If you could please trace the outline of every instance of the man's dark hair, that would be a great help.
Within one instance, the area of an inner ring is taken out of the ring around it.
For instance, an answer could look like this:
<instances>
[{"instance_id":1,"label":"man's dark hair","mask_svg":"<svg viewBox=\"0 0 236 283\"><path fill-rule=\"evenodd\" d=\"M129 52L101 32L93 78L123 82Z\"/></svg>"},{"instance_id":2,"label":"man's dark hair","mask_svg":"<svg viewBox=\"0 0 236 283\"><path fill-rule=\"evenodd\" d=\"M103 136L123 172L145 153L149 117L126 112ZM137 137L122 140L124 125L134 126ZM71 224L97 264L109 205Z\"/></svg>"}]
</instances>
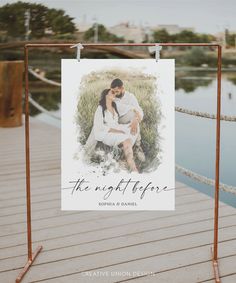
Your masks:
<instances>
[{"instance_id":1,"label":"man's dark hair","mask_svg":"<svg viewBox=\"0 0 236 283\"><path fill-rule=\"evenodd\" d=\"M113 80L110 87L113 88L119 87L119 88L123 86L123 84L122 80L121 80L118 78L117 78Z\"/></svg>"}]
</instances>

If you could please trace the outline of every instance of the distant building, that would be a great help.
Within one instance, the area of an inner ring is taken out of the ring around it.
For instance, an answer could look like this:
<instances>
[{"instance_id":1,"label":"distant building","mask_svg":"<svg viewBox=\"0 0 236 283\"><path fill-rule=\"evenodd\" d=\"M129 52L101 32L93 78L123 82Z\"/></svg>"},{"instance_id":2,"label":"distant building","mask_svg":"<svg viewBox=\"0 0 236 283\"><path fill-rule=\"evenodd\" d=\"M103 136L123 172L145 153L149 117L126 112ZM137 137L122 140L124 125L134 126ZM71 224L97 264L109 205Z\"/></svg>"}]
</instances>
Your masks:
<instances>
[{"instance_id":1,"label":"distant building","mask_svg":"<svg viewBox=\"0 0 236 283\"><path fill-rule=\"evenodd\" d=\"M75 34L76 38L78 41L82 41L83 39L84 33L93 26L93 23L89 22L88 23L85 16L84 16L82 21L77 24L76 25L76 30Z\"/></svg>"},{"instance_id":2,"label":"distant building","mask_svg":"<svg viewBox=\"0 0 236 283\"><path fill-rule=\"evenodd\" d=\"M93 24L91 23L84 22L80 22L80 23L76 25L76 29L80 32L85 32L93 26Z\"/></svg>"},{"instance_id":3,"label":"distant building","mask_svg":"<svg viewBox=\"0 0 236 283\"><path fill-rule=\"evenodd\" d=\"M229 47L229 42L227 42L227 38L229 35L234 36L234 40L233 47L236 48L236 31L234 30L230 30L230 31L226 29L224 31L216 33L215 35L216 39L216 42L220 44L224 47ZM231 47L232 45L232 40L231 42Z\"/></svg>"},{"instance_id":4,"label":"distant building","mask_svg":"<svg viewBox=\"0 0 236 283\"><path fill-rule=\"evenodd\" d=\"M124 38L126 42L131 41L138 43L136 42L142 42L145 38L145 31L143 27L139 27L131 24L129 22L125 22L108 28L109 32L113 33L114 34L119 37L123 37Z\"/></svg>"},{"instance_id":5,"label":"distant building","mask_svg":"<svg viewBox=\"0 0 236 283\"><path fill-rule=\"evenodd\" d=\"M124 38L126 42L131 41L138 43L138 42L142 42L147 39L152 41L152 35L154 31L164 29L170 34L174 34L179 33L184 30L186 30L194 32L194 28L190 27L180 27L177 25L158 25L154 27L145 26L137 26L133 25L128 22L124 22L126 23L121 23L112 27L108 28L110 32L114 34L119 37L123 37Z\"/></svg>"},{"instance_id":6,"label":"distant building","mask_svg":"<svg viewBox=\"0 0 236 283\"><path fill-rule=\"evenodd\" d=\"M224 47L226 47L226 37L225 32L220 32L216 34L215 33L216 41L219 45L220 44Z\"/></svg>"},{"instance_id":7,"label":"distant building","mask_svg":"<svg viewBox=\"0 0 236 283\"><path fill-rule=\"evenodd\" d=\"M179 33L184 30L194 31L194 28L190 27L181 27L177 25L162 25L152 26L144 25L146 26L140 25L136 25L132 24L129 22L123 22L111 27L106 27L109 32L117 36L118 37L123 37L126 42L130 42L139 43L145 41L143 40L148 40L148 41L152 40L152 35L154 31L164 29L170 34L174 34ZM84 16L83 19L77 26L78 33L83 33L93 26L93 23L86 20L86 16Z\"/></svg>"}]
</instances>

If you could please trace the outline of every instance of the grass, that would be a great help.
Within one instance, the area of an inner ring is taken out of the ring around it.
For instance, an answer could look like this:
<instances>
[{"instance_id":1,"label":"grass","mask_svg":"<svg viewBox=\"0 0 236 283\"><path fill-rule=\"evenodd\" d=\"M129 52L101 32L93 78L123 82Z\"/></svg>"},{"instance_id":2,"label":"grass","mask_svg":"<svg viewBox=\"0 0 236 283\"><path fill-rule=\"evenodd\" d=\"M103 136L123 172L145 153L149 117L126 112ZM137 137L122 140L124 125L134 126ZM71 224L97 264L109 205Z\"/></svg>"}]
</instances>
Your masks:
<instances>
[{"instance_id":1,"label":"grass","mask_svg":"<svg viewBox=\"0 0 236 283\"><path fill-rule=\"evenodd\" d=\"M133 71L126 71L119 69L111 69L108 71L93 72L83 77L80 87L80 93L78 101L76 117L76 121L80 131L79 141L84 145L91 131L95 112L97 108L100 96L102 90L109 87L112 80L118 77L124 82L125 89L135 95L140 105L144 112L144 118L140 125L142 142L142 146L146 159L145 163L141 165L141 169L149 170L159 165L160 161L161 148L160 147L160 137L157 130L161 117L161 109L160 104L156 95L156 78L141 72Z\"/></svg>"}]
</instances>

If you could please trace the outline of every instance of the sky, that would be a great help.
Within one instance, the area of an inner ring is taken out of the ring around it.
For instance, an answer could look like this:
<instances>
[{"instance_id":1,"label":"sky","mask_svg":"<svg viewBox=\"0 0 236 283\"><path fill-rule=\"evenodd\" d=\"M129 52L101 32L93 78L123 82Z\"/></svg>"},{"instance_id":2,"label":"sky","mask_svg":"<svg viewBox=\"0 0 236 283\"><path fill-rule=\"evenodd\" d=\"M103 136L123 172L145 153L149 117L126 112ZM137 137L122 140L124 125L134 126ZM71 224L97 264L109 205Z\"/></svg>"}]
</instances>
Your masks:
<instances>
[{"instance_id":1,"label":"sky","mask_svg":"<svg viewBox=\"0 0 236 283\"><path fill-rule=\"evenodd\" d=\"M196 32L209 33L217 33L222 31L226 28L233 31L236 31L236 19L235 15L236 9L236 0L66 0L41 0L31 1L29 0L24 2L41 3L52 8L60 8L65 10L67 14L75 18L74 22L79 24L86 15L87 22L91 22L95 16L97 21L107 26L111 26L119 23L128 21L137 25L141 24L153 26L160 24L176 24L183 27L193 27ZM9 3L18 2L13 0L0 0L0 6Z\"/></svg>"}]
</instances>

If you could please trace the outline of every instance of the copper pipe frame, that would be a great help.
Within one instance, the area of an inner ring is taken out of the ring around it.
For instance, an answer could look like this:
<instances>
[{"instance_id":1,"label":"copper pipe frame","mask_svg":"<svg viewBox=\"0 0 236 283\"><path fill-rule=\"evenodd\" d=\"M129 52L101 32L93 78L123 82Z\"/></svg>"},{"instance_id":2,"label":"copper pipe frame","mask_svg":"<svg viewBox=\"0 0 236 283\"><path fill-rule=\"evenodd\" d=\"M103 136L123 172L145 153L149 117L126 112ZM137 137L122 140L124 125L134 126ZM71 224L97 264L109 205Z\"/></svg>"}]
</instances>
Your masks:
<instances>
[{"instance_id":1,"label":"copper pipe frame","mask_svg":"<svg viewBox=\"0 0 236 283\"><path fill-rule=\"evenodd\" d=\"M78 42L73 43L55 43L43 44L45 43L26 44L24 48L25 76L25 146L26 168L26 185L27 207L27 227L28 259L26 264L16 279L16 283L22 282L21 281L28 270L43 247L42 246L38 246L34 254L32 254L32 242L31 219L31 205L30 182L30 139L29 116L29 91L28 68L28 52L29 48L48 48L53 47L58 48L60 47L65 48L69 48ZM218 233L219 211L219 185L220 151L220 126L221 104L221 85L222 49L221 45L213 43L214 44L206 43L159 43L160 46L190 46L213 47L217 48L217 107L216 130L216 148L215 171L215 182L214 215L214 238L213 247L211 247L212 255L212 261L215 280L216 283L221 283L220 277L218 259ZM151 46L155 46L155 43L145 43L139 44L133 43L127 44L129 43L111 43L91 44L83 44L84 47L109 46L111 47L140 46L146 47Z\"/></svg>"},{"instance_id":2,"label":"copper pipe frame","mask_svg":"<svg viewBox=\"0 0 236 283\"><path fill-rule=\"evenodd\" d=\"M222 47L218 45L217 62L217 103L216 136L216 147L215 180L215 198L214 219L214 245L212 249L212 253L213 257L212 256L214 274L216 283L220 283L219 265L218 262L218 235L219 203L219 183L220 155L220 127L221 99L221 78L222 56Z\"/></svg>"}]
</instances>

